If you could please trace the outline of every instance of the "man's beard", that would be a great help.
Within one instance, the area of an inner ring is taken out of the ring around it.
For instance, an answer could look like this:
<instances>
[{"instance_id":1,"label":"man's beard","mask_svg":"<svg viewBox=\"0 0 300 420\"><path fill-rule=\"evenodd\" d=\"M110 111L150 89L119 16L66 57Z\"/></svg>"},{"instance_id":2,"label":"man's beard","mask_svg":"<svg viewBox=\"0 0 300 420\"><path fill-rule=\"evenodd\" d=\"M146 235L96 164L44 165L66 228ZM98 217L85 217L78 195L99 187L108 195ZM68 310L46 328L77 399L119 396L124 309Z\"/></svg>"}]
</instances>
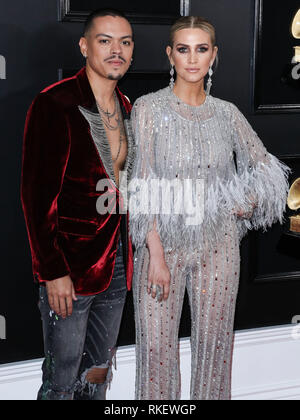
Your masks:
<instances>
[{"instance_id":1,"label":"man's beard","mask_svg":"<svg viewBox=\"0 0 300 420\"><path fill-rule=\"evenodd\" d=\"M110 74L108 74L107 77L110 80L118 81L122 78L124 74L120 74L122 73L116 75ZM104 62L107 62L111 60L117 59L123 61L125 64L126 62L126 61L122 56L118 55L114 55L105 59Z\"/></svg>"},{"instance_id":2,"label":"man's beard","mask_svg":"<svg viewBox=\"0 0 300 420\"><path fill-rule=\"evenodd\" d=\"M110 80L118 81L122 79L123 75L123 74L114 75L112 74L108 74L107 78Z\"/></svg>"}]
</instances>

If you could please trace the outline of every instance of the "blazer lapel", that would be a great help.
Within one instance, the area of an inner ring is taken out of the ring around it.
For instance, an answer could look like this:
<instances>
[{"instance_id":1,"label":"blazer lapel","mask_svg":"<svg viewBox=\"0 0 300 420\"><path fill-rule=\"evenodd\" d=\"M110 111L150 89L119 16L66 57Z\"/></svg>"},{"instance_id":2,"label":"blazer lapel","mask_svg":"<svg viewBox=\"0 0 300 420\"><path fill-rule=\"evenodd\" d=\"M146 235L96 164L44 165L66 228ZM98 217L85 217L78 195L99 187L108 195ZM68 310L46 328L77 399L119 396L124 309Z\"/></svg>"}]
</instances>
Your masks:
<instances>
[{"instance_id":1,"label":"blazer lapel","mask_svg":"<svg viewBox=\"0 0 300 420\"><path fill-rule=\"evenodd\" d=\"M136 152L135 147L133 132L130 119L124 119L124 126L127 138L127 156L125 164L123 171L126 176L127 180L127 183L129 183L131 175Z\"/></svg>"},{"instance_id":2,"label":"blazer lapel","mask_svg":"<svg viewBox=\"0 0 300 420\"><path fill-rule=\"evenodd\" d=\"M130 117L131 106L128 98L126 103L123 96L117 86L116 92L120 102L124 125L125 130L126 134L128 147L127 156L124 168L122 173L127 177L124 179L120 178L120 185L126 181L128 186L131 175L136 152L134 139L132 127Z\"/></svg>"},{"instance_id":3,"label":"blazer lapel","mask_svg":"<svg viewBox=\"0 0 300 420\"><path fill-rule=\"evenodd\" d=\"M113 165L111 155L111 149L106 137L106 133L99 113L95 113L84 108L79 105L78 107L80 112L85 118L89 124L90 128L90 132L92 137L103 165L108 176L113 182L115 187L117 188L116 181L113 169Z\"/></svg>"}]
</instances>

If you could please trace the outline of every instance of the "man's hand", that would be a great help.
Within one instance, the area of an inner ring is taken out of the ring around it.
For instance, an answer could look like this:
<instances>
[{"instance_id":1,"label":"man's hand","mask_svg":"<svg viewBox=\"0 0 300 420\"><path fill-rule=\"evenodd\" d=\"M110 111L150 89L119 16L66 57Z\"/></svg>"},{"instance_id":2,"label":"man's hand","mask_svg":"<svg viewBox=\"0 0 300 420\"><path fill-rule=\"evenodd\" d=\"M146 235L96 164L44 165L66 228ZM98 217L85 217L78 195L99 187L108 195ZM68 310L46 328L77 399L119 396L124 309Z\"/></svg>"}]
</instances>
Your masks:
<instances>
[{"instance_id":1,"label":"man's hand","mask_svg":"<svg viewBox=\"0 0 300 420\"><path fill-rule=\"evenodd\" d=\"M50 307L56 314L60 316L64 319L72 314L73 306L73 300L77 300L72 280L71 280L70 276L66 276L54 280L46 282L46 287L48 296L48 300Z\"/></svg>"}]
</instances>

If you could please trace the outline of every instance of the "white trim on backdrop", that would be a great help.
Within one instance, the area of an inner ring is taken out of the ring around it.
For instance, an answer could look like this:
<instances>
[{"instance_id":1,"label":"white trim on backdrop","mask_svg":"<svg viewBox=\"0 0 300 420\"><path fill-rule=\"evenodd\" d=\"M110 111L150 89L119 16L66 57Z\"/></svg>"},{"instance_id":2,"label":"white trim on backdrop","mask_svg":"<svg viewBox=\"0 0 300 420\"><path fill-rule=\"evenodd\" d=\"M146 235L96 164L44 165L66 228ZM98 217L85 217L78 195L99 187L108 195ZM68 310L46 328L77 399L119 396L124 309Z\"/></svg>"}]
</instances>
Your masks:
<instances>
[{"instance_id":1,"label":"white trim on backdrop","mask_svg":"<svg viewBox=\"0 0 300 420\"><path fill-rule=\"evenodd\" d=\"M239 331L235 332L232 384L232 400L300 400L300 365L299 361L300 347L300 338L298 334L295 335L295 325L282 326ZM41 381L41 368L42 360L36 360L0 365L0 400L35 400ZM112 384L107 396L108 400L134 400L135 352L134 346L126 346L118 349L117 356L117 371L114 371L114 376ZM182 399L189 399L190 365L190 350L189 339L181 339L180 344L180 350L182 381Z\"/></svg>"}]
</instances>

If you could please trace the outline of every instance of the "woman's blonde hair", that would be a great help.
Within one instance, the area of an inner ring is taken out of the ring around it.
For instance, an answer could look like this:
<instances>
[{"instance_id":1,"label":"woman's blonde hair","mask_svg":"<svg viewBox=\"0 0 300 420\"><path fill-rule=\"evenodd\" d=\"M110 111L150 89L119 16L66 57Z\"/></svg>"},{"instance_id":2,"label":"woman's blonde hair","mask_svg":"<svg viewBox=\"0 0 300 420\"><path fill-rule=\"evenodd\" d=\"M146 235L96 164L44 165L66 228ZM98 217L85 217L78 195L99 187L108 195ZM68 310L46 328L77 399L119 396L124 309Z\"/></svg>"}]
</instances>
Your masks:
<instances>
[{"instance_id":1,"label":"woman's blonde hair","mask_svg":"<svg viewBox=\"0 0 300 420\"><path fill-rule=\"evenodd\" d=\"M172 48L174 43L175 33L180 30L185 29L196 28L201 29L209 33L211 38L212 46L215 47L216 45L216 34L214 26L209 22L205 18L197 16L185 16L187 17L182 17L177 20L172 26L170 31L170 35L169 44Z\"/></svg>"}]
</instances>

